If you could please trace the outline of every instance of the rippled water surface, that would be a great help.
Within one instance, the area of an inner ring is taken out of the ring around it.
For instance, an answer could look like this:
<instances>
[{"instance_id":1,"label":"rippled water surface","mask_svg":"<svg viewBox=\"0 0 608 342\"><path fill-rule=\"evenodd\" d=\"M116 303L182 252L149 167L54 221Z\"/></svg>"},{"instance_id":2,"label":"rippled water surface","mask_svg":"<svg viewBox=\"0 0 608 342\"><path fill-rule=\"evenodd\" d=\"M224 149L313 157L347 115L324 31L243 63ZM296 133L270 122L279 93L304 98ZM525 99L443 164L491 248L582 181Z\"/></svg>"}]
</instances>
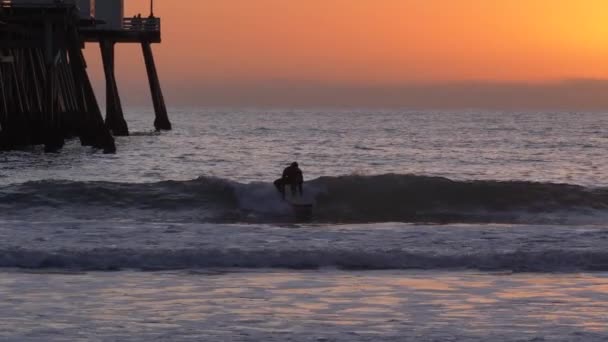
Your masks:
<instances>
[{"instance_id":1,"label":"rippled water surface","mask_svg":"<svg viewBox=\"0 0 608 342\"><path fill-rule=\"evenodd\" d=\"M0 280L0 293L8 305L0 311L0 339L73 341L82 340L112 341L117 340L142 341L158 340L201 341L550 341L604 341L608 335L608 282L606 274L542 275L483 274L467 272L343 272L327 271L305 272L281 272L266 270L255 272L228 272L216 269L204 271L151 273L118 272L79 274L41 274L5 273Z\"/></svg>"},{"instance_id":2,"label":"rippled water surface","mask_svg":"<svg viewBox=\"0 0 608 342\"><path fill-rule=\"evenodd\" d=\"M175 130L159 134L151 132L153 113L133 108L126 110L132 136L117 138L118 154L105 155L71 141L59 154L44 154L41 147L0 154L0 340L15 341L202 341L604 341L608 339L608 248L608 113L553 113L393 111L342 110L172 109L171 116ZM298 159L305 173L305 199L313 205L304 215L282 200L271 183L287 164Z\"/></svg>"},{"instance_id":3,"label":"rippled water surface","mask_svg":"<svg viewBox=\"0 0 608 342\"><path fill-rule=\"evenodd\" d=\"M271 180L279 174L286 163L299 159L307 179L356 173L362 174L407 173L444 176L455 179L531 180L580 184L595 187L608 185L608 113L523 113L475 111L461 112L350 110L231 110L182 108L170 110L175 130L161 135L150 133L154 114L149 111L134 108L125 111L133 136L118 139L119 154L113 155L94 153L74 142L58 155L44 155L41 150L5 153L0 154L0 183L10 183L36 179L100 180L127 182L149 182L163 180L189 180L204 175L246 182Z\"/></svg>"}]
</instances>

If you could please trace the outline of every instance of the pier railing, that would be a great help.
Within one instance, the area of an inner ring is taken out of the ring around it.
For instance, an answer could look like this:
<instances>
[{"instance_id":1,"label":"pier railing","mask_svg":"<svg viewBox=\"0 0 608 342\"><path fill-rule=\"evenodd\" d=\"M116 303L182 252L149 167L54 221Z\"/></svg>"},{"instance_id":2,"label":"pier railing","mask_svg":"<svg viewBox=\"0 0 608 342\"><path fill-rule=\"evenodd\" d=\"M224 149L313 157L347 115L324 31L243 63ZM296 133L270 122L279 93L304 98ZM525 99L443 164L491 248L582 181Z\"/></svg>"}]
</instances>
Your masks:
<instances>
[{"instance_id":1,"label":"pier railing","mask_svg":"<svg viewBox=\"0 0 608 342\"><path fill-rule=\"evenodd\" d=\"M133 32L137 31L152 32L161 32L161 20L157 17L129 17L123 19L122 30ZM21 2L15 3L11 0L0 0L0 8L11 8L15 7L24 8L46 8L69 7L75 6L75 2L71 1L61 0L57 1L41 0L32 0L29 2Z\"/></svg>"},{"instance_id":2,"label":"pier railing","mask_svg":"<svg viewBox=\"0 0 608 342\"><path fill-rule=\"evenodd\" d=\"M57 1L53 2L49 1L39 1L23 2L15 3L11 0L0 0L0 8L11 8L15 7L26 8L47 8L68 7L72 7L76 5L73 3L62 1Z\"/></svg>"},{"instance_id":3,"label":"pier railing","mask_svg":"<svg viewBox=\"0 0 608 342\"><path fill-rule=\"evenodd\" d=\"M160 18L154 17L140 18L137 17L123 18L123 30L130 31L161 32L161 22Z\"/></svg>"}]
</instances>

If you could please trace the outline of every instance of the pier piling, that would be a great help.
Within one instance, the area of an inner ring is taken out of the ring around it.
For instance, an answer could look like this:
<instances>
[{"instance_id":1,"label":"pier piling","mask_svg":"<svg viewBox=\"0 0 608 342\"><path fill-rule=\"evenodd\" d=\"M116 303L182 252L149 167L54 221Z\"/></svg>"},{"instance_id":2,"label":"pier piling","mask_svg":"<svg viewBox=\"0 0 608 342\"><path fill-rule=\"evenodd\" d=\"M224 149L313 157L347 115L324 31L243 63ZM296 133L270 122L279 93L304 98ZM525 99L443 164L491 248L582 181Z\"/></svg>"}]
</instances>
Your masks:
<instances>
[{"instance_id":1,"label":"pier piling","mask_svg":"<svg viewBox=\"0 0 608 342\"><path fill-rule=\"evenodd\" d=\"M154 125L157 130L171 130L172 128L170 121L169 122L167 111L162 92L150 43L148 42L142 42L142 49L149 81L150 89L155 112L155 118Z\"/></svg>"},{"instance_id":2,"label":"pier piling","mask_svg":"<svg viewBox=\"0 0 608 342\"><path fill-rule=\"evenodd\" d=\"M116 136L128 136L129 134L128 126L124 116L115 76L115 42L108 40L100 40L100 46L106 81L106 125L112 132Z\"/></svg>"},{"instance_id":3,"label":"pier piling","mask_svg":"<svg viewBox=\"0 0 608 342\"><path fill-rule=\"evenodd\" d=\"M130 133L124 116L115 73L115 43L138 43L142 46L156 117L153 126L158 130L170 130L171 128L150 43L160 43L160 19L152 16L146 19L122 18L122 8L114 12L115 6L122 6L122 1L112 2L102 2L96 5L120 15L108 22L97 20L82 11L73 0L58 1L52 0L0 0L0 150L9 150L31 145L44 145L45 151L54 153L63 147L65 139L78 137L82 145L101 149L108 154L117 151L113 136L124 136ZM87 72L87 65L83 52L86 42L99 44L101 52L106 82L106 119L102 114ZM78 0L79 5L90 0Z\"/></svg>"}]
</instances>

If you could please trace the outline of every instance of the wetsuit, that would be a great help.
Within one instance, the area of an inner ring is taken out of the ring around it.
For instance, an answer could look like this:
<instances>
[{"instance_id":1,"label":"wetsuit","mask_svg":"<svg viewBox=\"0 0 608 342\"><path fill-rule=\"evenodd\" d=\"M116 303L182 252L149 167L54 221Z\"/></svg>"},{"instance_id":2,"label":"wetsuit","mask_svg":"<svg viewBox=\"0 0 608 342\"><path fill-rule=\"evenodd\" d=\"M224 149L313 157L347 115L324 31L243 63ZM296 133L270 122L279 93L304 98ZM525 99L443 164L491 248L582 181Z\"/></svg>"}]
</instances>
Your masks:
<instances>
[{"instance_id":1,"label":"wetsuit","mask_svg":"<svg viewBox=\"0 0 608 342\"><path fill-rule=\"evenodd\" d=\"M277 187L278 191L282 194L283 198L285 197L285 186L290 184L292 194L296 195L298 191L301 197L303 193L303 175L301 171L298 166L290 166L285 168L281 178L274 181L274 185Z\"/></svg>"}]
</instances>

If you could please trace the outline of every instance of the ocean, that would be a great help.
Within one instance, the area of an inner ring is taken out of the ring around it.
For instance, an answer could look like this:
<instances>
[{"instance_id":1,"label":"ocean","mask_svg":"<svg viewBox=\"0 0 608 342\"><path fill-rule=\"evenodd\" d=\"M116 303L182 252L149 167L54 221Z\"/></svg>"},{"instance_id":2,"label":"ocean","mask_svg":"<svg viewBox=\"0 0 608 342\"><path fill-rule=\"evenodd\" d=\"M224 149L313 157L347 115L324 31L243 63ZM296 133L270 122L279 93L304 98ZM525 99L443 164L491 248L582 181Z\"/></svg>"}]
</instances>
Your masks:
<instances>
[{"instance_id":1,"label":"ocean","mask_svg":"<svg viewBox=\"0 0 608 342\"><path fill-rule=\"evenodd\" d=\"M339 109L290 110L282 109L171 108L172 132L152 132L153 111L135 107L125 110L132 136L117 138L118 154L107 155L70 140L59 154L44 154L42 147L0 153L0 338L5 341L480 341L608 341L608 133L608 113L481 111L438 111ZM314 203L312 215L303 219L281 200L272 183L292 161L298 161L305 175L304 195Z\"/></svg>"}]
</instances>

